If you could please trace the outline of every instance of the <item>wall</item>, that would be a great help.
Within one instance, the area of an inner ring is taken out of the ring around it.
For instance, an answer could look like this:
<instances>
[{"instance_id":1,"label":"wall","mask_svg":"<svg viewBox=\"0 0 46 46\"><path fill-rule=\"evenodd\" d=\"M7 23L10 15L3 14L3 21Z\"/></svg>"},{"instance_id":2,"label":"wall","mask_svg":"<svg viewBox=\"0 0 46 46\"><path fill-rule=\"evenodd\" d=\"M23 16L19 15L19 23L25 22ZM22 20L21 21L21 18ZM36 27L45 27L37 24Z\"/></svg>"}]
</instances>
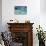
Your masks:
<instances>
[{"instance_id":1,"label":"wall","mask_svg":"<svg viewBox=\"0 0 46 46\"><path fill-rule=\"evenodd\" d=\"M24 22L26 20L30 20L32 22L37 23L38 22L39 24L39 20L40 18L39 19L40 11L40 0L39 1L37 0L33 1L35 0L30 0L32 1L28 0L29 1L24 0L20 1L22 0L16 1L18 0L3 0L2 3L2 22L4 27L8 21L11 19L16 19L20 21L18 22ZM26 5L27 7L27 11L28 9L27 14L28 15L15 15L14 12L14 6L16 6L17 5ZM5 26L4 28L6 30ZM31 16L31 17L30 18L30 16ZM22 18L23 18L23 19L22 20ZM37 22L37 20L38 20L38 21Z\"/></svg>"},{"instance_id":2,"label":"wall","mask_svg":"<svg viewBox=\"0 0 46 46\"><path fill-rule=\"evenodd\" d=\"M0 31L2 31L2 0L0 0Z\"/></svg>"},{"instance_id":3,"label":"wall","mask_svg":"<svg viewBox=\"0 0 46 46\"><path fill-rule=\"evenodd\" d=\"M46 22L43 20L46 20L46 15L43 13L41 8L43 8L42 3L43 5L43 2L39 0L2 0L2 21L3 29L1 30L6 31L8 30L8 26L7 23L10 19L14 19L15 20L16 19L20 21L18 22L25 22L25 20L30 20L31 23L34 23L33 28L33 44L34 46L38 46L38 40L36 36L36 26L37 28L40 23L41 25L42 26L44 30L46 30L45 26L46 28ZM26 5L27 7L27 11L28 9L27 14L28 15L15 15L14 12L14 6L16 6L17 5Z\"/></svg>"},{"instance_id":4,"label":"wall","mask_svg":"<svg viewBox=\"0 0 46 46\"><path fill-rule=\"evenodd\" d=\"M46 18L46 0L40 0L40 23L44 30L45 32L46 30L46 20L45 22Z\"/></svg>"},{"instance_id":5,"label":"wall","mask_svg":"<svg viewBox=\"0 0 46 46\"><path fill-rule=\"evenodd\" d=\"M46 0L40 0L40 6L41 12L45 14L46 12Z\"/></svg>"}]
</instances>

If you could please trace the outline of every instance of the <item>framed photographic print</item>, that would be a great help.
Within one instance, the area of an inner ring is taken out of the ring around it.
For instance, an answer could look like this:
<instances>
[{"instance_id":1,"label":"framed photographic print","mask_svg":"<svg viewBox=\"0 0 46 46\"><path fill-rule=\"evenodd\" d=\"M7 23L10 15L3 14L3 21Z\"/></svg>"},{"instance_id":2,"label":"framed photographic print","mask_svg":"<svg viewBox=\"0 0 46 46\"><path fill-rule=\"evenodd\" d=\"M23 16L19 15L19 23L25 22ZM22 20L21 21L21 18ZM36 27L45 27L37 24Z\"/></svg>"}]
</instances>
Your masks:
<instances>
[{"instance_id":1,"label":"framed photographic print","mask_svg":"<svg viewBox=\"0 0 46 46\"><path fill-rule=\"evenodd\" d=\"M14 11L15 14L18 15L26 15L27 13L27 6L15 6Z\"/></svg>"}]
</instances>

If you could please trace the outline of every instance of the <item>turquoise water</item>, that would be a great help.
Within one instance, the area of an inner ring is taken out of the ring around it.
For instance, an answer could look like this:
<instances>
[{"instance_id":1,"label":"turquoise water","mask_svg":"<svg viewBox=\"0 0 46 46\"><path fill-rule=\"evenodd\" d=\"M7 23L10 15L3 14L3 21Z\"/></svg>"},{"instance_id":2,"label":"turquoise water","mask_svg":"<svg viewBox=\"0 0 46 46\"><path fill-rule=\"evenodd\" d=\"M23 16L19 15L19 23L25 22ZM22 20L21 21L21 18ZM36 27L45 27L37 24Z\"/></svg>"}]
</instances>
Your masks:
<instances>
[{"instance_id":1,"label":"turquoise water","mask_svg":"<svg viewBox=\"0 0 46 46\"><path fill-rule=\"evenodd\" d=\"M15 9L15 14L18 15L23 15L27 14L27 7L25 6L16 6Z\"/></svg>"}]
</instances>

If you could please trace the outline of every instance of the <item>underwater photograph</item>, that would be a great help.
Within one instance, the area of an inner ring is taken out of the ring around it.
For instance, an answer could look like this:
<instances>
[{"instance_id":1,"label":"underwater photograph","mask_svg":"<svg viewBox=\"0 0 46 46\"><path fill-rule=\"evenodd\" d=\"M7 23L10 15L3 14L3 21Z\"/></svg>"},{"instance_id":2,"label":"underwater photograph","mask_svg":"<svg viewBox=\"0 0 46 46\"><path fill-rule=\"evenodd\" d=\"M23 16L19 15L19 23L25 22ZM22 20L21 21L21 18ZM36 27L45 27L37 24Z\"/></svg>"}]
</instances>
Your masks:
<instances>
[{"instance_id":1,"label":"underwater photograph","mask_svg":"<svg viewBox=\"0 0 46 46\"><path fill-rule=\"evenodd\" d=\"M27 6L15 6L15 12L13 12L17 15L26 15L27 13Z\"/></svg>"}]
</instances>

